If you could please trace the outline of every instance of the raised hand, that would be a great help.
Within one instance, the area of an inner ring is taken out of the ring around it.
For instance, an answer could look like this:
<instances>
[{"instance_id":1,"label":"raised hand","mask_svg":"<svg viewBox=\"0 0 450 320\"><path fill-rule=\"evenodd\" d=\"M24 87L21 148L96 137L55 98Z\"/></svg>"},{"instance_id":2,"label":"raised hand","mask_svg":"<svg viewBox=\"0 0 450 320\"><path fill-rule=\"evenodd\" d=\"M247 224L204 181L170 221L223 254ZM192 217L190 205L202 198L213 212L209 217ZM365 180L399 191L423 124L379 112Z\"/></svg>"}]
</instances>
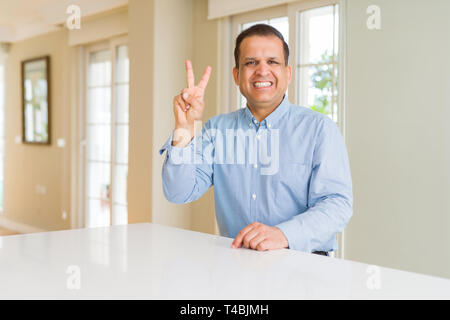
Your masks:
<instances>
[{"instance_id":1,"label":"raised hand","mask_svg":"<svg viewBox=\"0 0 450 320\"><path fill-rule=\"evenodd\" d=\"M179 147L183 147L188 144L194 135L194 121L202 119L204 108L204 95L206 87L208 83L211 72L211 67L207 66L201 79L197 86L195 83L194 75L191 61L187 60L185 61L187 82L188 87L182 90L181 94L174 97L173 102L175 121L175 131L172 144Z\"/></svg>"}]
</instances>

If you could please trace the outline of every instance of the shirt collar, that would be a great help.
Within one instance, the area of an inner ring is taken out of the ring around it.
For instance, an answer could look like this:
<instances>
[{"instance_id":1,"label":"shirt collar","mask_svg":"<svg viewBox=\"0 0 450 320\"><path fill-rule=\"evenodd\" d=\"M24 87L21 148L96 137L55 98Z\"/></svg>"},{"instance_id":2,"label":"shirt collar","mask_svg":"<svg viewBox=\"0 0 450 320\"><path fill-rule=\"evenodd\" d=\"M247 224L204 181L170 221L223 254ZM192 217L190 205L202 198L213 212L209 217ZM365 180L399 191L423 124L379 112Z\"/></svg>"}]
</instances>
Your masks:
<instances>
[{"instance_id":1,"label":"shirt collar","mask_svg":"<svg viewBox=\"0 0 450 320\"><path fill-rule=\"evenodd\" d=\"M262 121L262 123L266 122L265 123L268 128L272 128L275 126L277 126L278 122L282 117L288 110L290 103L286 95L285 95L282 101L278 107ZM259 125L258 120L254 117L249 108L247 104L244 113L245 117L248 121L250 125L250 123L253 125Z\"/></svg>"}]
</instances>

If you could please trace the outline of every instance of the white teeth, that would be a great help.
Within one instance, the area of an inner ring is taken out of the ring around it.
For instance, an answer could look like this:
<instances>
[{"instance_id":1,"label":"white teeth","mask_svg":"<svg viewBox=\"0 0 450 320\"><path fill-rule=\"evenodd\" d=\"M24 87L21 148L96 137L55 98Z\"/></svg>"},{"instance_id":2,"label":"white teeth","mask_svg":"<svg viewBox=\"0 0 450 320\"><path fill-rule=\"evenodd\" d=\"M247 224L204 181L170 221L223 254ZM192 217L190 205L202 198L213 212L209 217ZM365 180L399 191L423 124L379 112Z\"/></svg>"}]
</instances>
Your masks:
<instances>
[{"instance_id":1,"label":"white teeth","mask_svg":"<svg viewBox=\"0 0 450 320\"><path fill-rule=\"evenodd\" d=\"M259 88L264 87L269 87L271 86L271 82L256 82L255 81L254 86Z\"/></svg>"}]
</instances>

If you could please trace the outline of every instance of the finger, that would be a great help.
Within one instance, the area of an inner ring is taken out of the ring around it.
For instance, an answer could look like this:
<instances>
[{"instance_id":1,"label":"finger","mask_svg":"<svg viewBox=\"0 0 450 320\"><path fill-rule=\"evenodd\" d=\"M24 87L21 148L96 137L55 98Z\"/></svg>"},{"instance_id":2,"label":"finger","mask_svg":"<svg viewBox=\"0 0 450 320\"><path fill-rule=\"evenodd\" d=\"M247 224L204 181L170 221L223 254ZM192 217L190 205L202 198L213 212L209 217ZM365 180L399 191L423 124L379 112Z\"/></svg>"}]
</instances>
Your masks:
<instances>
[{"instance_id":1,"label":"finger","mask_svg":"<svg viewBox=\"0 0 450 320\"><path fill-rule=\"evenodd\" d=\"M186 89L183 89L180 95L181 98L184 102L187 110L188 108L189 110L190 106L189 102L187 102L187 99L189 95L189 89L185 88Z\"/></svg>"},{"instance_id":2,"label":"finger","mask_svg":"<svg viewBox=\"0 0 450 320\"><path fill-rule=\"evenodd\" d=\"M252 239L260 235L257 229L255 228L252 229L252 230L247 233L244 237L242 241L245 248L250 248L250 243Z\"/></svg>"},{"instance_id":3,"label":"finger","mask_svg":"<svg viewBox=\"0 0 450 320\"><path fill-rule=\"evenodd\" d=\"M195 94L195 89L192 89L186 88L182 90L181 95L183 99L184 99L186 103L188 103L187 100L189 96L195 96L193 97L197 96Z\"/></svg>"},{"instance_id":4,"label":"finger","mask_svg":"<svg viewBox=\"0 0 450 320\"><path fill-rule=\"evenodd\" d=\"M232 247L236 248L240 248L242 245L242 241L245 235L255 227L256 227L256 223L252 223L241 230L234 240L232 244Z\"/></svg>"},{"instance_id":5,"label":"finger","mask_svg":"<svg viewBox=\"0 0 450 320\"><path fill-rule=\"evenodd\" d=\"M186 104L182 97L180 96L182 95L179 95L174 98L175 101L173 102L180 107L183 112L184 110L184 112L188 109Z\"/></svg>"},{"instance_id":6,"label":"finger","mask_svg":"<svg viewBox=\"0 0 450 320\"><path fill-rule=\"evenodd\" d=\"M256 250L261 251L265 251L270 249L269 243L270 242L266 239L262 241L256 246Z\"/></svg>"},{"instance_id":7,"label":"finger","mask_svg":"<svg viewBox=\"0 0 450 320\"><path fill-rule=\"evenodd\" d=\"M176 98L176 102L185 113L189 108L188 104L186 104L182 97L180 96L182 95L178 95Z\"/></svg>"},{"instance_id":8,"label":"finger","mask_svg":"<svg viewBox=\"0 0 450 320\"><path fill-rule=\"evenodd\" d=\"M263 241L266 240L265 236L261 235L257 235L250 241L249 246L252 249L257 249L258 245Z\"/></svg>"},{"instance_id":9,"label":"finger","mask_svg":"<svg viewBox=\"0 0 450 320\"><path fill-rule=\"evenodd\" d=\"M211 73L212 68L209 66L207 66L201 79L198 85L198 87L203 88L201 89L206 89L206 87L208 83Z\"/></svg>"},{"instance_id":10,"label":"finger","mask_svg":"<svg viewBox=\"0 0 450 320\"><path fill-rule=\"evenodd\" d=\"M182 97L186 104L188 110L191 106L192 107L195 109L200 110L202 105L201 103L195 96L184 93Z\"/></svg>"},{"instance_id":11,"label":"finger","mask_svg":"<svg viewBox=\"0 0 450 320\"><path fill-rule=\"evenodd\" d=\"M190 89L195 87L195 82L193 70L192 66L192 62L190 60L186 60L185 63L186 68L187 84Z\"/></svg>"}]
</instances>

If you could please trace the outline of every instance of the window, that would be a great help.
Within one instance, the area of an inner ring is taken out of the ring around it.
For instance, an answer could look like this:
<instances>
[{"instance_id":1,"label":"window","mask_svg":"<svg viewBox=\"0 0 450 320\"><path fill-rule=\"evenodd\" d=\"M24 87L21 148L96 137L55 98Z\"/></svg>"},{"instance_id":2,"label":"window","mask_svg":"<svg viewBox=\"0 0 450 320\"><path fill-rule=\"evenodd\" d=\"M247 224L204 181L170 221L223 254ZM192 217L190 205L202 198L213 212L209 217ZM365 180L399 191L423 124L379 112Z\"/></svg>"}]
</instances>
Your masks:
<instances>
[{"instance_id":1,"label":"window","mask_svg":"<svg viewBox=\"0 0 450 320\"><path fill-rule=\"evenodd\" d=\"M113 41L104 45L89 47L87 53L86 93L85 132L86 147L84 164L85 172L85 191L86 227L91 227L126 224L128 220L126 195L127 191L128 156L129 114L128 98L129 88L129 70L128 47L124 41Z\"/></svg>"},{"instance_id":2,"label":"window","mask_svg":"<svg viewBox=\"0 0 450 320\"><path fill-rule=\"evenodd\" d=\"M338 121L337 103L338 69L338 5L323 6L325 7L316 8L298 12L298 18L297 43L299 44L297 58L297 90L298 104L305 106L322 113L330 117L336 122Z\"/></svg>"}]
</instances>

